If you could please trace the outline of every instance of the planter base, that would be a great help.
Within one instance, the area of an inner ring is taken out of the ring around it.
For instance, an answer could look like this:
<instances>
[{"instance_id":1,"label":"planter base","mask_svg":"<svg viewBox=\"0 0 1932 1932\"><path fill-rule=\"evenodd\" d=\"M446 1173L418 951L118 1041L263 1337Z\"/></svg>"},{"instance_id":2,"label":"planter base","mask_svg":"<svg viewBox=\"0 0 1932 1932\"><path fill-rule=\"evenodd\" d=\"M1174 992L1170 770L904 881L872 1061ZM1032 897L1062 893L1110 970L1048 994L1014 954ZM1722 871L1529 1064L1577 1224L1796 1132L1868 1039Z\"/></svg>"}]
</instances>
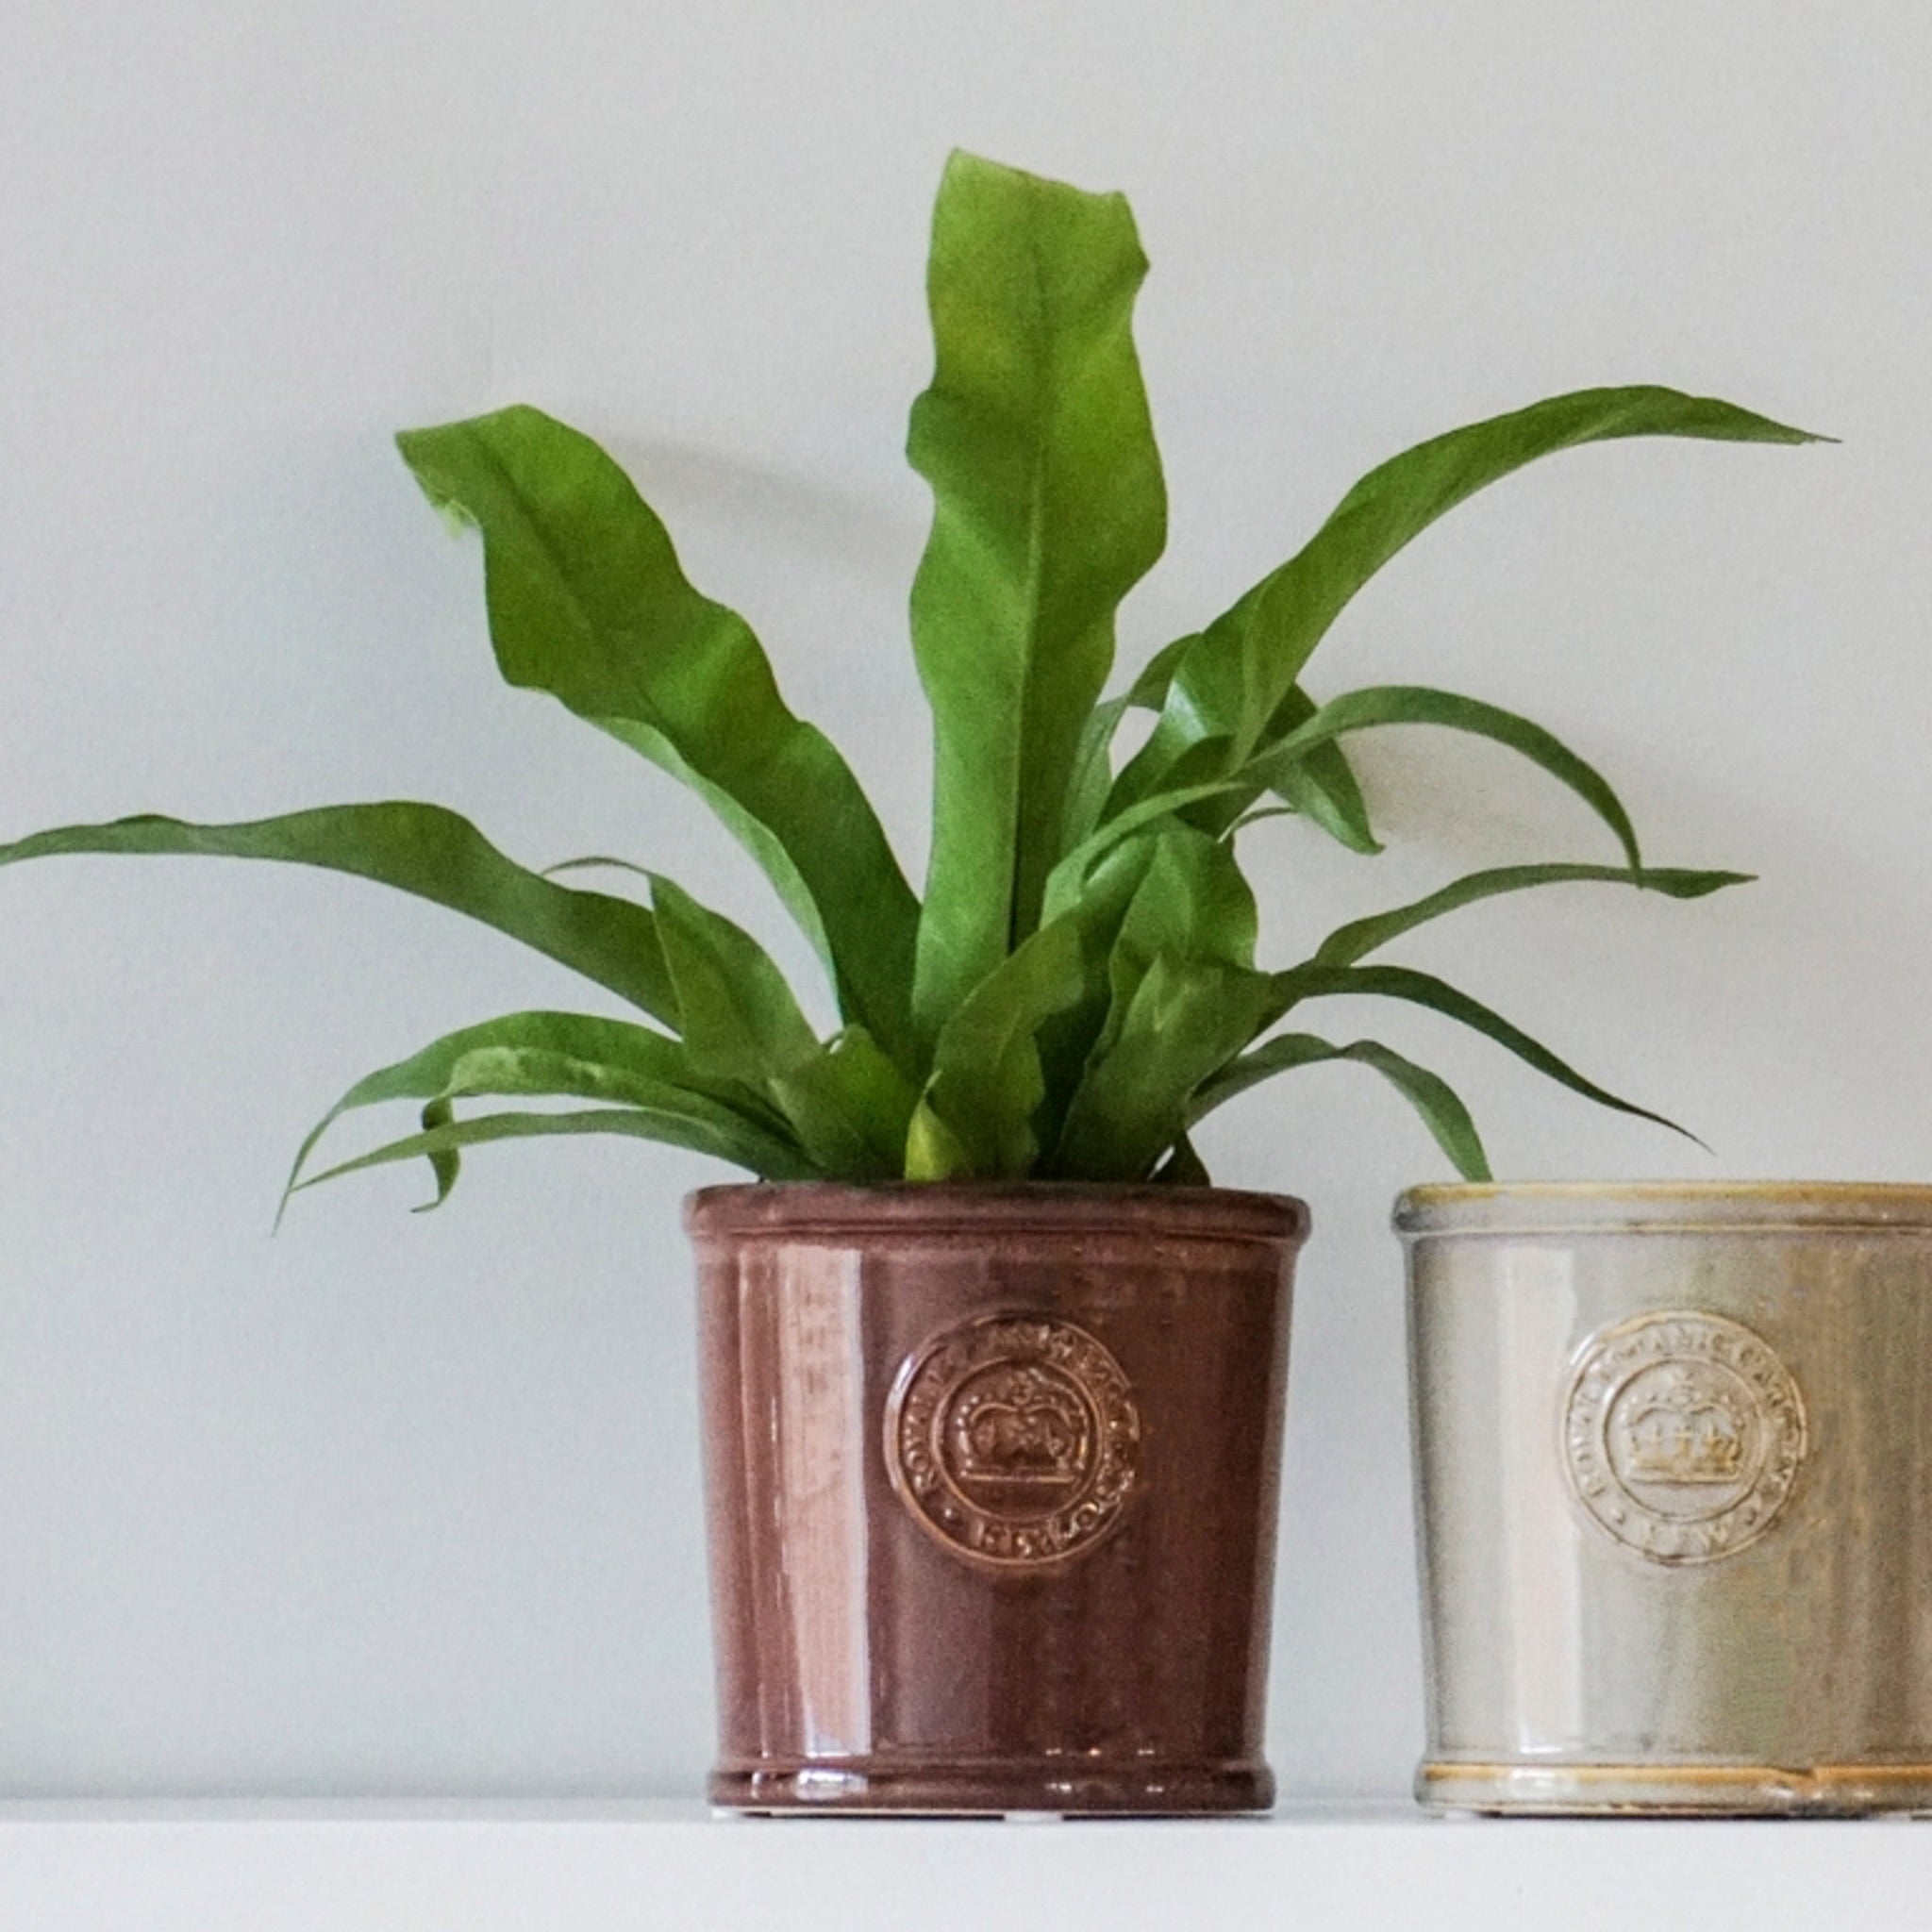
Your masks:
<instances>
[{"instance_id":1,"label":"planter base","mask_svg":"<svg viewBox=\"0 0 1932 1932\"><path fill-rule=\"evenodd\" d=\"M709 1778L708 1798L718 1807L761 1813L836 1812L918 1815L1036 1813L1167 1816L1257 1812L1273 1807L1274 1776L1263 1763L1162 1763L1146 1761L1110 1767L1073 1763L1061 1768L1032 1759L929 1767L885 1766L845 1761L716 1770Z\"/></svg>"},{"instance_id":2,"label":"planter base","mask_svg":"<svg viewBox=\"0 0 1932 1932\"><path fill-rule=\"evenodd\" d=\"M1736 1764L1496 1764L1424 1761L1416 1777L1416 1798L1430 1809L1503 1815L1757 1816L1855 1816L1879 1812L1932 1814L1932 1764L1824 1765L1802 1769Z\"/></svg>"}]
</instances>

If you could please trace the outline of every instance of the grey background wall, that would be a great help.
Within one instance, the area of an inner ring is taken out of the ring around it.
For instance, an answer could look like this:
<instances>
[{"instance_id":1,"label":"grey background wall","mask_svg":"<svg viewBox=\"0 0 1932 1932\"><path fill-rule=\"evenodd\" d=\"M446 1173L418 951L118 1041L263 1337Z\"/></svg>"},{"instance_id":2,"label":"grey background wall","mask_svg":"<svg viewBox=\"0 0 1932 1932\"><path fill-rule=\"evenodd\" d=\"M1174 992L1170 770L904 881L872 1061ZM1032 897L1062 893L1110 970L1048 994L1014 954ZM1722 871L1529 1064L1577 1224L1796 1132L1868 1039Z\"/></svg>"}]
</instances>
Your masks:
<instances>
[{"instance_id":1,"label":"grey background wall","mask_svg":"<svg viewBox=\"0 0 1932 1932\"><path fill-rule=\"evenodd\" d=\"M1424 1015L1385 1024L1473 1095L1507 1174L1932 1176L1921 963L1932 942L1928 503L1932 503L1932 149L1923 114L1932 17L1905 0L1235 4L790 4L451 0L11 0L0 39L0 832L151 808L213 819L394 794L447 801L531 863L610 850L675 871L809 969L744 860L672 783L492 674L473 547L445 541L387 444L391 428L532 399L606 440L671 522L692 575L758 625L793 701L844 742L917 865L927 777L923 708L902 639L926 501L899 457L906 406L928 371L920 280L928 197L952 142L1133 197L1154 264L1140 330L1174 502L1170 555L1125 617L1126 662L1214 611L1291 549L1363 468L1428 433L1574 385L1652 379L1726 395L1845 439L1835 450L1627 444L1557 458L1466 508L1404 556L1338 625L1312 683L1426 680L1500 699L1551 724L1618 779L1657 859L1757 869L1762 884L1692 908L1579 891L1484 908L1410 946L1594 1071L1694 1124L1716 1154L1574 1103ZM358 883L274 869L86 860L0 878L0 1792L625 1792L695 1790L710 1718L681 1191L718 1175L698 1159L589 1141L482 1155L445 1212L411 1218L422 1176L398 1171L305 1197L275 1241L268 1224L294 1141L349 1079L450 1026L516 1006L596 1001L510 942ZM1224 1118L1205 1141L1219 1179L1305 1193L1318 1216L1296 1320L1272 1744L1290 1792L1400 1790L1421 1735L1393 1191L1441 1164L1397 1102L1347 1071L1305 1074ZM1252 835L1275 952L1476 863L1605 853L1580 808L1490 750L1404 732L1361 752L1392 851L1356 861L1289 823Z\"/></svg>"}]
</instances>

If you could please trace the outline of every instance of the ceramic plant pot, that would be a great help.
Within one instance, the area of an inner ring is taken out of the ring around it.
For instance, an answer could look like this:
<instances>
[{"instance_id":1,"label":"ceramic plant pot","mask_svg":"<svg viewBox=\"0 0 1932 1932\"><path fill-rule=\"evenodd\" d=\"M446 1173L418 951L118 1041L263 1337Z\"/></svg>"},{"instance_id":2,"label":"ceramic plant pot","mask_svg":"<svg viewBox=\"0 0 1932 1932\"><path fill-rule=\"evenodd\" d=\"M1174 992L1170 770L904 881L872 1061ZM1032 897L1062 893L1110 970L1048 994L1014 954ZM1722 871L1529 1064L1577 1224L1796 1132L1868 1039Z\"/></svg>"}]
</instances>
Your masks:
<instances>
[{"instance_id":1,"label":"ceramic plant pot","mask_svg":"<svg viewBox=\"0 0 1932 1932\"><path fill-rule=\"evenodd\" d=\"M1263 1809L1274 1796L1261 1740L1291 1267L1307 1224L1301 1204L1274 1196L1179 1188L750 1185L701 1191L686 1206L698 1259L708 1491L721 1740L710 1793L717 1804L753 1810L1184 1812Z\"/></svg>"},{"instance_id":2,"label":"ceramic plant pot","mask_svg":"<svg viewBox=\"0 0 1932 1932\"><path fill-rule=\"evenodd\" d=\"M1428 1678L1429 1743L1417 1791L1434 1806L1505 1812L1840 1813L1932 1807L1932 1187L1743 1185L1428 1187L1403 1196L1395 1219L1408 1250L1415 1439Z\"/></svg>"}]
</instances>

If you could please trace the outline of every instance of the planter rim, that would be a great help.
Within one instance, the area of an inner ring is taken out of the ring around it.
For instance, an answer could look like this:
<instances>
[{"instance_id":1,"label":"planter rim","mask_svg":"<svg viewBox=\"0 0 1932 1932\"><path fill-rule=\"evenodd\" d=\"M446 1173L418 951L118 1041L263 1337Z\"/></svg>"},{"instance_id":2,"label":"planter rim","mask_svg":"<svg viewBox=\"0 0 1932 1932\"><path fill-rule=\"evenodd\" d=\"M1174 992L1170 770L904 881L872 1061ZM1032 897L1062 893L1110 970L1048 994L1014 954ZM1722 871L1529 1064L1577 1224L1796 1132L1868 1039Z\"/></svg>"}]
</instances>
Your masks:
<instances>
[{"instance_id":1,"label":"planter rim","mask_svg":"<svg viewBox=\"0 0 1932 1932\"><path fill-rule=\"evenodd\" d=\"M819 1235L850 1240L876 1232L897 1237L1011 1235L1018 1232L1091 1234L1120 1231L1184 1238L1301 1244L1309 1229L1308 1208L1295 1197L1216 1187L1061 1182L938 1183L896 1182L869 1187L829 1182L750 1182L696 1189L684 1199L684 1225L694 1240L792 1239Z\"/></svg>"},{"instance_id":2,"label":"planter rim","mask_svg":"<svg viewBox=\"0 0 1932 1932\"><path fill-rule=\"evenodd\" d=\"M1636 1182L1591 1181L1499 1184L1430 1184L1406 1190L1393 1204L1392 1226L1405 1240L1440 1235L1731 1231L1805 1227L1932 1233L1932 1185L1904 1182L1723 1180Z\"/></svg>"}]
</instances>

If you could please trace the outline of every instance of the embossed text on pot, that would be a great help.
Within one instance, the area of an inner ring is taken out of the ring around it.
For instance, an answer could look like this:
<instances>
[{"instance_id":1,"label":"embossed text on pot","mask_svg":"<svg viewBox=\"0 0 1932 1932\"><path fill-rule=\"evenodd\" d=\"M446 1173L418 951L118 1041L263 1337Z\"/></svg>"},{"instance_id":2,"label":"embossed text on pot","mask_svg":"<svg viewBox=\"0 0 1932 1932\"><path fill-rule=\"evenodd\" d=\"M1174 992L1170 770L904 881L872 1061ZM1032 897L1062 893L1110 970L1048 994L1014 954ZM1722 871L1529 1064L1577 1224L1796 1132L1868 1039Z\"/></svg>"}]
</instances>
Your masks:
<instances>
[{"instance_id":1,"label":"embossed text on pot","mask_svg":"<svg viewBox=\"0 0 1932 1932\"><path fill-rule=\"evenodd\" d=\"M1229 1191L1052 1186L853 1188L809 1186L708 1189L687 1208L698 1255L708 1486L720 1727L713 1800L750 1809L1190 1811L1263 1808L1274 1792L1261 1744L1291 1274L1307 1222L1298 1202Z\"/></svg>"},{"instance_id":2,"label":"embossed text on pot","mask_svg":"<svg viewBox=\"0 0 1932 1932\"><path fill-rule=\"evenodd\" d=\"M1423 1189L1403 1197L1396 1222L1409 1247L1412 1381L1430 1734L1418 1789L1426 1801L1498 1810L1852 1811L1932 1805L1932 1188L1757 1184Z\"/></svg>"}]
</instances>

